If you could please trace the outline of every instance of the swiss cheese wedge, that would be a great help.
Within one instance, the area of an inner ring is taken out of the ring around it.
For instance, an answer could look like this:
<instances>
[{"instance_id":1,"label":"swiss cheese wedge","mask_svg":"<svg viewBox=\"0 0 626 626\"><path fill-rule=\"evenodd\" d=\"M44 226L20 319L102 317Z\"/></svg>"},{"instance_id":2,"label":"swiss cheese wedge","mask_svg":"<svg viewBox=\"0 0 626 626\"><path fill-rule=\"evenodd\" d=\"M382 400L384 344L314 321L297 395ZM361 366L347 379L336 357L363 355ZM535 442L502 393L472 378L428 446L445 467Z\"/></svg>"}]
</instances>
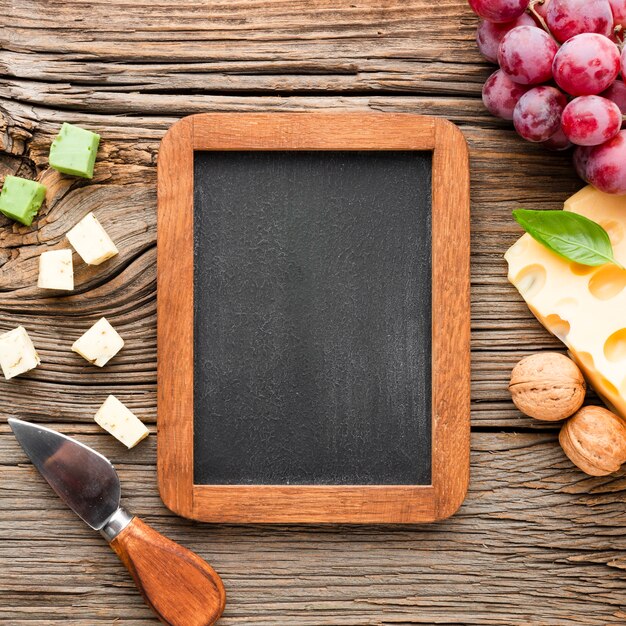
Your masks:
<instances>
[{"instance_id":1,"label":"swiss cheese wedge","mask_svg":"<svg viewBox=\"0 0 626 626\"><path fill-rule=\"evenodd\" d=\"M509 266L508 279L515 285L538 320L567 346L573 359L578 363L590 384L612 409L626 419L626 272L611 264L595 267L585 266L565 260L534 240L529 234L525 234L504 254ZM588 185L566 201L563 209L583 215L603 226L608 233L612 243L615 257L620 264L626 266L626 196L608 195Z\"/></svg>"}]
</instances>

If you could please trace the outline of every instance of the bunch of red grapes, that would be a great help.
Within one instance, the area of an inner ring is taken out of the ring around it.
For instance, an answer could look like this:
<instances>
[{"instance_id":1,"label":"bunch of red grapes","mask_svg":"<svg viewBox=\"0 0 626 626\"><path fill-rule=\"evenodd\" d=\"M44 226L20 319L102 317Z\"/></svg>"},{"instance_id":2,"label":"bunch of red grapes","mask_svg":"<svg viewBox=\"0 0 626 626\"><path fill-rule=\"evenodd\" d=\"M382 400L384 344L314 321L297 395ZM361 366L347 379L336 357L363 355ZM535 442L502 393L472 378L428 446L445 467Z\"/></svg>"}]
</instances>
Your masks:
<instances>
[{"instance_id":1,"label":"bunch of red grapes","mask_svg":"<svg viewBox=\"0 0 626 626\"><path fill-rule=\"evenodd\" d=\"M501 66L486 81L482 94L484 104L493 115L512 121L518 134L528 141L541 143L551 150L565 150L575 145L573 164L580 177L604 192L616 194L626 194L626 130L621 130L626 108L626 51L622 52L626 25L626 0L469 0L470 7L482 18L476 36L479 50L486 59Z\"/></svg>"}]
</instances>

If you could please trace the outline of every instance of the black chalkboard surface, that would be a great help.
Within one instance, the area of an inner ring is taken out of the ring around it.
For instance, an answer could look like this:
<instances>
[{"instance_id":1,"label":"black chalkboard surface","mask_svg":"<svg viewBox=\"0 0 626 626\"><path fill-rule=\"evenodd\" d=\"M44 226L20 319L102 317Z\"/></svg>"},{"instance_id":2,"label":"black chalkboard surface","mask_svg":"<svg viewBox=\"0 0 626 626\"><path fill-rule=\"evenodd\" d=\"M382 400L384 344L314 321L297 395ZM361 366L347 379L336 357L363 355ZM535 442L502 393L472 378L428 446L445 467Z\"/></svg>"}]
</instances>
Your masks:
<instances>
[{"instance_id":1,"label":"black chalkboard surface","mask_svg":"<svg viewBox=\"0 0 626 626\"><path fill-rule=\"evenodd\" d=\"M444 119L408 114L309 112L305 113L215 113L190 116L174 124L161 143L158 162L157 284L158 430L157 446L159 487L164 503L178 514L201 521L240 523L413 523L444 519L461 505L469 480L470 311L469 306L469 172L467 146L459 130Z\"/></svg>"},{"instance_id":2,"label":"black chalkboard surface","mask_svg":"<svg viewBox=\"0 0 626 626\"><path fill-rule=\"evenodd\" d=\"M431 152L293 152L231 152L196 152L194 162L194 335L194 482L198 484L431 484Z\"/></svg>"}]
</instances>

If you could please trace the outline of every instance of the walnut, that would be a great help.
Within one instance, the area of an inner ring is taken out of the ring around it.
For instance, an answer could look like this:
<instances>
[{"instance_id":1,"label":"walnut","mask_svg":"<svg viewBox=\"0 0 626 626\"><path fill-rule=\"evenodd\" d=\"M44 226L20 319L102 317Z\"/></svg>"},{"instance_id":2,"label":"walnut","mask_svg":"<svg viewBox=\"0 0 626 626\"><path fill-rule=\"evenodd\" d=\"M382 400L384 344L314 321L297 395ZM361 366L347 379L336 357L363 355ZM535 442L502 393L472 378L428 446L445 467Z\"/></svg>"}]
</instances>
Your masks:
<instances>
[{"instance_id":1,"label":"walnut","mask_svg":"<svg viewBox=\"0 0 626 626\"><path fill-rule=\"evenodd\" d=\"M567 418L579 409L584 401L586 386L582 373L574 362L560 353L545 352L528 356L521 360L512 371L509 386L513 402L520 411L538 420L555 421Z\"/></svg>"},{"instance_id":2,"label":"walnut","mask_svg":"<svg viewBox=\"0 0 626 626\"><path fill-rule=\"evenodd\" d=\"M586 473L595 476L603 476L616 472L626 460L626 422L616 415L608 410L597 406L588 406L581 409L564 424L559 435L559 441L564 451L571 461Z\"/></svg>"}]
</instances>

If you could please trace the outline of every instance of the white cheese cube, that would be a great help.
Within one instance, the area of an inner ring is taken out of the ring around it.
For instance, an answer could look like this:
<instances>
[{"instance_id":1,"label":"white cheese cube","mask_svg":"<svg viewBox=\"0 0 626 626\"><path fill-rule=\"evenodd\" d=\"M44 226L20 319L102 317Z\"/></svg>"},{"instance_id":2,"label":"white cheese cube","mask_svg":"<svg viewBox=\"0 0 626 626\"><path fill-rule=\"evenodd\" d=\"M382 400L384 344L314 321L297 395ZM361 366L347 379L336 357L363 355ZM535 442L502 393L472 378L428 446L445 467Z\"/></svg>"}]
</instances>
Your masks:
<instances>
[{"instance_id":1,"label":"white cheese cube","mask_svg":"<svg viewBox=\"0 0 626 626\"><path fill-rule=\"evenodd\" d=\"M110 258L118 254L118 250L113 242L99 222L93 213L89 213L66 234L69 241L76 251L87 264L92 265L98 265Z\"/></svg>"},{"instance_id":2,"label":"white cheese cube","mask_svg":"<svg viewBox=\"0 0 626 626\"><path fill-rule=\"evenodd\" d=\"M74 289L74 285L72 255L72 250L67 249L62 250L48 251L41 254L39 262L39 268L38 287L45 289L67 290L70 291Z\"/></svg>"},{"instance_id":3,"label":"white cheese cube","mask_svg":"<svg viewBox=\"0 0 626 626\"><path fill-rule=\"evenodd\" d=\"M109 360L119 352L124 345L124 341L105 318L102 318L74 343L72 347L73 351L83 356L86 360L102 368Z\"/></svg>"},{"instance_id":4,"label":"white cheese cube","mask_svg":"<svg viewBox=\"0 0 626 626\"><path fill-rule=\"evenodd\" d=\"M121 402L110 394L95 416L95 422L129 448L133 447L141 440L148 436L149 432L145 425Z\"/></svg>"},{"instance_id":5,"label":"white cheese cube","mask_svg":"<svg viewBox=\"0 0 626 626\"><path fill-rule=\"evenodd\" d=\"M0 365L6 379L10 379L35 368L41 362L32 342L25 329L20 326L0 336Z\"/></svg>"}]
</instances>

